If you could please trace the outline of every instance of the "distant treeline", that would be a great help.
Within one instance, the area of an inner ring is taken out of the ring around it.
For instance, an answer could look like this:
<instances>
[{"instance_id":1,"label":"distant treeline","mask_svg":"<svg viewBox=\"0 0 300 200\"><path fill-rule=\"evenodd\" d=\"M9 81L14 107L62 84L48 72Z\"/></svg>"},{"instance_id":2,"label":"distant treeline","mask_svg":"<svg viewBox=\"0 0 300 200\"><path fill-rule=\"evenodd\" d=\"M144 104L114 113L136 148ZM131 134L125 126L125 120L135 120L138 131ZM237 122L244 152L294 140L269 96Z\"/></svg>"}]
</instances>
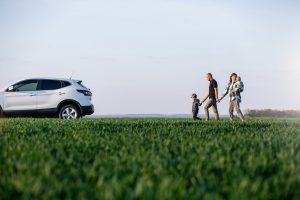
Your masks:
<instances>
[{"instance_id":1,"label":"distant treeline","mask_svg":"<svg viewBox=\"0 0 300 200\"><path fill-rule=\"evenodd\" d=\"M255 109L253 110L249 109L245 111L245 115L249 117L300 117L300 110L274 110L270 109L256 110Z\"/></svg>"}]
</instances>

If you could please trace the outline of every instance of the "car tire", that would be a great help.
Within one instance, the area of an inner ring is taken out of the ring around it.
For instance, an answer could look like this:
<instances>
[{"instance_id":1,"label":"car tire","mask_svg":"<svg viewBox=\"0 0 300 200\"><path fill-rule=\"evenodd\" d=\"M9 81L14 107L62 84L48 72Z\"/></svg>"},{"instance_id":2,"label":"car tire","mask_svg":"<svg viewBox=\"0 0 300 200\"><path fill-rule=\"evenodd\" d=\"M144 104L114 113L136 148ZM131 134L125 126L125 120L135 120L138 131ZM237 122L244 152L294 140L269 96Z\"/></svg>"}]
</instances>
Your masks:
<instances>
[{"instance_id":1,"label":"car tire","mask_svg":"<svg viewBox=\"0 0 300 200\"><path fill-rule=\"evenodd\" d=\"M77 119L81 117L80 111L77 106L71 105L73 104L69 104L64 106L60 109L59 114L59 118L62 119Z\"/></svg>"}]
</instances>

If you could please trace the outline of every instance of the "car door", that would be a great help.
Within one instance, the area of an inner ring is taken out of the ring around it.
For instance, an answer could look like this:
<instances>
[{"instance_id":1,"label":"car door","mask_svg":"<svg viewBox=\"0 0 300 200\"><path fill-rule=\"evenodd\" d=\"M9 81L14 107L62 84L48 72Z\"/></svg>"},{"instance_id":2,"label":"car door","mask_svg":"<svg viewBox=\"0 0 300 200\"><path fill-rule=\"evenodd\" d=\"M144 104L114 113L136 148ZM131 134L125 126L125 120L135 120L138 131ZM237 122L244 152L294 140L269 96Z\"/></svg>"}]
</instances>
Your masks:
<instances>
[{"instance_id":1,"label":"car door","mask_svg":"<svg viewBox=\"0 0 300 200\"><path fill-rule=\"evenodd\" d=\"M41 80L39 89L37 93L37 109L40 110L56 109L59 103L63 100L65 93L64 89L63 88L63 82L58 80Z\"/></svg>"},{"instance_id":2,"label":"car door","mask_svg":"<svg viewBox=\"0 0 300 200\"><path fill-rule=\"evenodd\" d=\"M21 82L20 82L8 88L4 93L4 111L8 112L12 111L16 112L20 111L21 112L27 111L28 112L33 112L36 110L37 102L37 96L36 96L38 84L38 80L26 80Z\"/></svg>"}]
</instances>

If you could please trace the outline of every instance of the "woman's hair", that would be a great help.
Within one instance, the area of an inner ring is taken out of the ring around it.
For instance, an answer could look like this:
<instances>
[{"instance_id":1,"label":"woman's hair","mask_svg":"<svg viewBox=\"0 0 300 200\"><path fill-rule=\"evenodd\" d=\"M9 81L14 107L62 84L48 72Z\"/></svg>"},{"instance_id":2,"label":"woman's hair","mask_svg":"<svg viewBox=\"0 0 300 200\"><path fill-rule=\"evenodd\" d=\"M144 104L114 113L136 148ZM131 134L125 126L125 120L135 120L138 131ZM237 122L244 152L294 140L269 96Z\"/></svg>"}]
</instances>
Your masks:
<instances>
[{"instance_id":1,"label":"woman's hair","mask_svg":"<svg viewBox=\"0 0 300 200\"><path fill-rule=\"evenodd\" d=\"M232 73L230 77L229 83L230 82L231 83L232 82L232 78L233 76L237 76L237 74L236 73Z\"/></svg>"}]
</instances>

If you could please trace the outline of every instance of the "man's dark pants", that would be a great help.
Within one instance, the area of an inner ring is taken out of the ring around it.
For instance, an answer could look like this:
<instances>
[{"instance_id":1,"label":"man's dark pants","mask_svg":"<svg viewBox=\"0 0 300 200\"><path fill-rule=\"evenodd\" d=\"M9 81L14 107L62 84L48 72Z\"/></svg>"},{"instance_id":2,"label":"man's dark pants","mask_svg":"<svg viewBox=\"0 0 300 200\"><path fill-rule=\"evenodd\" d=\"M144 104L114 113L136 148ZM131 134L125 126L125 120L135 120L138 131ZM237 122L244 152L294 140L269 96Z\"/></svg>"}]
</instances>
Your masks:
<instances>
[{"instance_id":1,"label":"man's dark pants","mask_svg":"<svg viewBox=\"0 0 300 200\"><path fill-rule=\"evenodd\" d=\"M217 103L216 99L209 99L207 103L204 108L206 119L207 120L209 120L209 109L211 106L214 113L215 113L215 117L218 121L219 117L219 115L217 107Z\"/></svg>"}]
</instances>

